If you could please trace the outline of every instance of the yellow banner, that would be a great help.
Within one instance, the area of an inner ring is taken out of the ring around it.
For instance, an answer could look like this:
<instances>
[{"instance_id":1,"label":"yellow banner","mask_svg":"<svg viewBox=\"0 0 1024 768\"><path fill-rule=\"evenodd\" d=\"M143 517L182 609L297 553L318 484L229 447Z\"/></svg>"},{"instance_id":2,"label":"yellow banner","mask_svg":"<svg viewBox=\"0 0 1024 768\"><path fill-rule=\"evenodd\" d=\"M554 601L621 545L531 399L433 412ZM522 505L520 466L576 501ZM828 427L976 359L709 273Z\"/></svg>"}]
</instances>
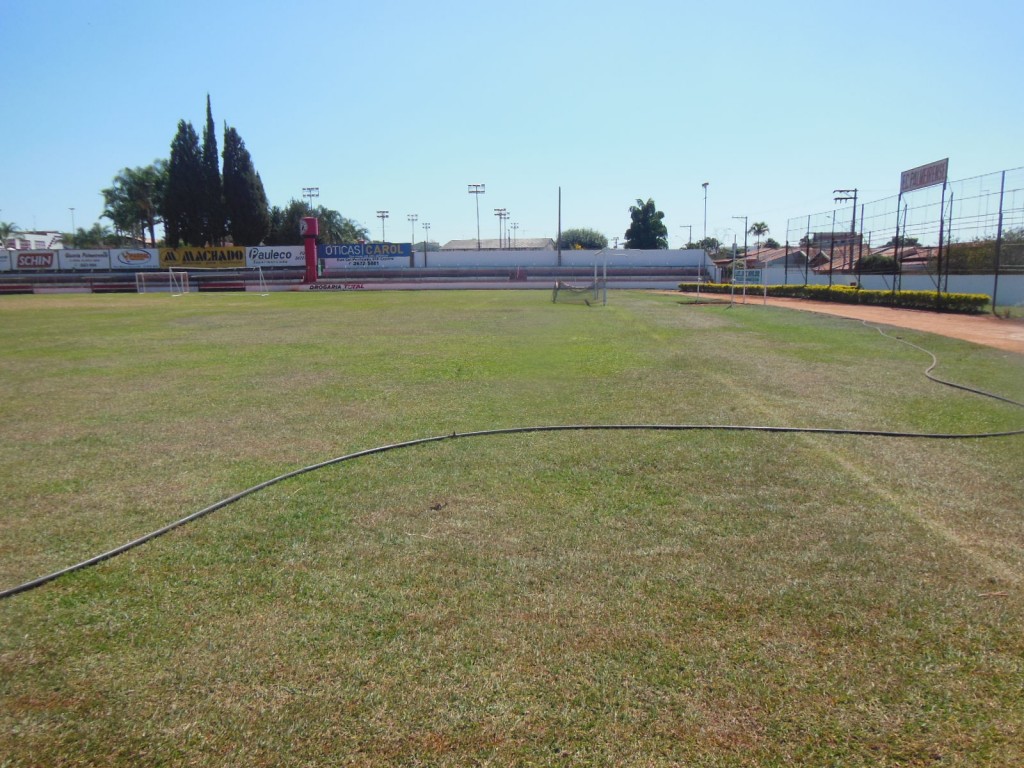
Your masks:
<instances>
[{"instance_id":1,"label":"yellow banner","mask_svg":"<svg viewBox=\"0 0 1024 768\"><path fill-rule=\"evenodd\" d=\"M177 249L167 248L160 248L160 268L201 269L209 269L213 268L224 269L244 268L246 264L244 247L209 247L197 248L186 247Z\"/></svg>"}]
</instances>

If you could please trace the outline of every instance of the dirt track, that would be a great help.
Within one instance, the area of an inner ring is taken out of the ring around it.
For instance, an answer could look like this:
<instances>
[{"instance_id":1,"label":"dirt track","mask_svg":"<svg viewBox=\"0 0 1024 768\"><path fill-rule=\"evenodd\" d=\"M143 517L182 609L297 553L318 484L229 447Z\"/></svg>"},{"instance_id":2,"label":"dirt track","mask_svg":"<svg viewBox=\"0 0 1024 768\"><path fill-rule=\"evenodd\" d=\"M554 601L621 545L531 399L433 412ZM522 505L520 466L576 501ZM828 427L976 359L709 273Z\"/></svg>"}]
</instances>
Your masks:
<instances>
[{"instance_id":1,"label":"dirt track","mask_svg":"<svg viewBox=\"0 0 1024 768\"><path fill-rule=\"evenodd\" d=\"M1000 319L991 315L962 315L880 307L841 304L769 297L767 301L768 305L841 316L886 325L912 329L964 340L1024 355L1024 321L1013 319ZM763 296L747 296L747 305L763 305Z\"/></svg>"}]
</instances>

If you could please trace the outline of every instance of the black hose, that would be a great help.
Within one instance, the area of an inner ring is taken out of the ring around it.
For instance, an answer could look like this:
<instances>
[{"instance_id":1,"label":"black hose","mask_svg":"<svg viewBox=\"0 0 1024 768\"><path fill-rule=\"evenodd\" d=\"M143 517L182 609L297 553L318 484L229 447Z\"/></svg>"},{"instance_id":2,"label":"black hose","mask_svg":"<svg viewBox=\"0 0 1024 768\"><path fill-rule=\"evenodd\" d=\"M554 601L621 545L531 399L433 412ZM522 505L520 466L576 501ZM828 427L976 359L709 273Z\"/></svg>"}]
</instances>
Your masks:
<instances>
[{"instance_id":1,"label":"black hose","mask_svg":"<svg viewBox=\"0 0 1024 768\"><path fill-rule=\"evenodd\" d=\"M795 427L743 425L606 424L602 425L557 425L505 428L441 435L391 444L351 453L291 471L253 486L132 541L76 564L0 592L0 599L35 589L60 577L105 561L144 544L166 533L285 480L337 464L366 456L429 443L464 438L544 432L579 431L733 431L840 435L943 440L982 439L1024 435L1024 428L997 432L971 433L929 433L863 429ZM933 353L901 338L886 333L876 326L870 326L886 337L900 342L923 352L932 358L932 363L923 374L936 383L1004 402L1024 408L1024 403L978 389L945 381L934 376L931 372L939 362Z\"/></svg>"}]
</instances>

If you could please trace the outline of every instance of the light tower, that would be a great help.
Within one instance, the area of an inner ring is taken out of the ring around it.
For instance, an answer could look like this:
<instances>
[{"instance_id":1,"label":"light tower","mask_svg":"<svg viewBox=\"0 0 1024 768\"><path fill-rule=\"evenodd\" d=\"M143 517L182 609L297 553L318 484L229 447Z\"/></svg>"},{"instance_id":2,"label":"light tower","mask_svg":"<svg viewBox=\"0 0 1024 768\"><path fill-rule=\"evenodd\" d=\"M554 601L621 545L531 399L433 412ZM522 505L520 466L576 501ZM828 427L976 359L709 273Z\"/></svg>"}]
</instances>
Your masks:
<instances>
[{"instance_id":1,"label":"light tower","mask_svg":"<svg viewBox=\"0 0 1024 768\"><path fill-rule=\"evenodd\" d=\"M479 195L484 194L485 192L485 184L481 183L479 184L468 184L468 193L474 195L476 200L477 239L477 245L479 251L481 247L480 240L479 206Z\"/></svg>"}]
</instances>

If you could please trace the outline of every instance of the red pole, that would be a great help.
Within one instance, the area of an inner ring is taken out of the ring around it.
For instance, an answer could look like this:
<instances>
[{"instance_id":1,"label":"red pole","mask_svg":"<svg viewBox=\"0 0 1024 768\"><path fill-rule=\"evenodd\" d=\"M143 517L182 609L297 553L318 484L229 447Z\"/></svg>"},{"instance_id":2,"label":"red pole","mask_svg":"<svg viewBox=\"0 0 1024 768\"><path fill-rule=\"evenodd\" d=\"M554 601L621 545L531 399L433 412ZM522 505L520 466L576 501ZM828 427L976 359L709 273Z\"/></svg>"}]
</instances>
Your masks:
<instances>
[{"instance_id":1,"label":"red pole","mask_svg":"<svg viewBox=\"0 0 1024 768\"><path fill-rule=\"evenodd\" d=\"M317 248L316 239L318 235L318 219L314 217L305 217L301 219L300 230L304 240L305 256L305 269L304 284L310 284L315 283L317 279Z\"/></svg>"}]
</instances>

